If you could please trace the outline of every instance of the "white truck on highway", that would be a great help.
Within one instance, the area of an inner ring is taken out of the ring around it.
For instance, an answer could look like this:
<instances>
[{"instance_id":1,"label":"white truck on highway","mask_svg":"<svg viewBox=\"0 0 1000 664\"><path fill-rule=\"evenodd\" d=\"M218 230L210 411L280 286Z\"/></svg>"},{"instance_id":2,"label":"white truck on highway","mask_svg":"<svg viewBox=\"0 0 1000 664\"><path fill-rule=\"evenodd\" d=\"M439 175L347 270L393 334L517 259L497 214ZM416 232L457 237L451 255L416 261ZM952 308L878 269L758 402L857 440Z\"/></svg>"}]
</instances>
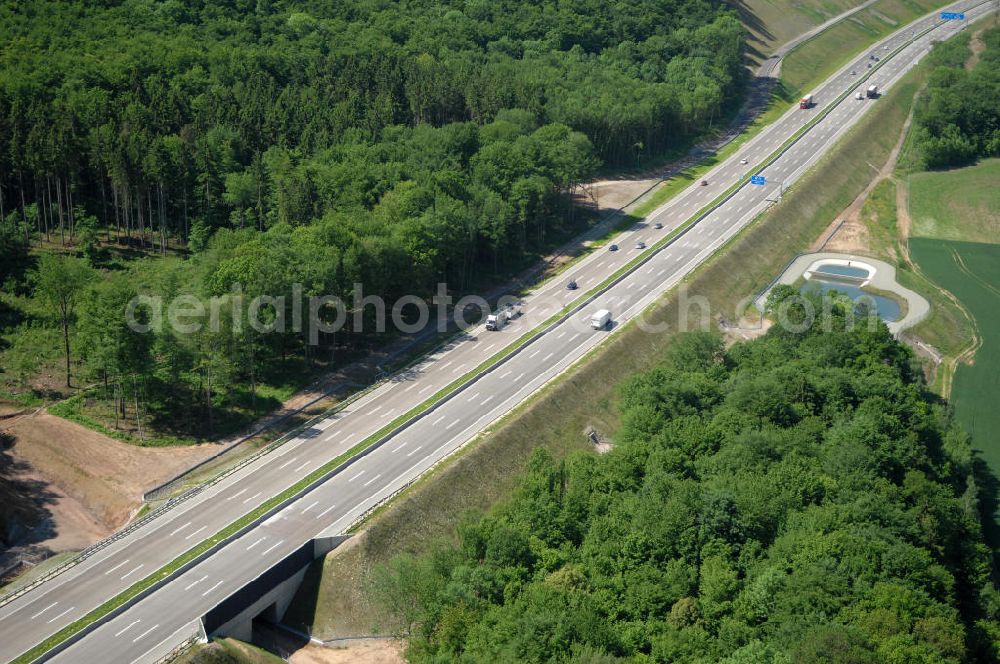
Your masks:
<instances>
[{"instance_id":1,"label":"white truck on highway","mask_svg":"<svg viewBox=\"0 0 1000 664\"><path fill-rule=\"evenodd\" d=\"M879 94L877 85L870 85L867 89L866 94L867 98L872 99L878 98Z\"/></svg>"},{"instance_id":2,"label":"white truck on highway","mask_svg":"<svg viewBox=\"0 0 1000 664\"><path fill-rule=\"evenodd\" d=\"M606 328L611 320L611 312L606 309L601 309L594 313L591 318L591 328L597 330Z\"/></svg>"},{"instance_id":3,"label":"white truck on highway","mask_svg":"<svg viewBox=\"0 0 1000 664\"><path fill-rule=\"evenodd\" d=\"M518 317L521 313L520 303L508 303L501 308L494 314L487 315L486 325L486 329L490 331L498 331L504 328L508 322Z\"/></svg>"},{"instance_id":4,"label":"white truck on highway","mask_svg":"<svg viewBox=\"0 0 1000 664\"><path fill-rule=\"evenodd\" d=\"M494 314L487 315L486 329L490 331L498 331L504 328L509 320L506 311L501 310Z\"/></svg>"}]
</instances>

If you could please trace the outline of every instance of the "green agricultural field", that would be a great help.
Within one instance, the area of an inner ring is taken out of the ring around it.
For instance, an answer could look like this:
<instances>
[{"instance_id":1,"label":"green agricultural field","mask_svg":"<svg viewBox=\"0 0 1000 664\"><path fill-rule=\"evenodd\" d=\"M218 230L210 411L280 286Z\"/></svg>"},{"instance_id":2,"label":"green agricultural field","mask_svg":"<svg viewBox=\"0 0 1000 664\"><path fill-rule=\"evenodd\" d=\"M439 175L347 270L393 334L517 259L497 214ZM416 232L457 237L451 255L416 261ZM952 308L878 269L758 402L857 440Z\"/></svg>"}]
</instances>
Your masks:
<instances>
[{"instance_id":1,"label":"green agricultural field","mask_svg":"<svg viewBox=\"0 0 1000 664\"><path fill-rule=\"evenodd\" d=\"M944 0L881 0L870 7L859 12L798 47L786 56L781 66L781 78L790 92L800 93L808 90L827 78L855 54L865 49L872 43L896 30L901 26L945 4Z\"/></svg>"},{"instance_id":2,"label":"green agricultural field","mask_svg":"<svg viewBox=\"0 0 1000 664\"><path fill-rule=\"evenodd\" d=\"M926 172L915 174L911 177L910 212L913 224L911 231L911 236L970 242L997 243L1000 238L1000 159L990 159L971 167L939 172Z\"/></svg>"},{"instance_id":3,"label":"green agricultural field","mask_svg":"<svg viewBox=\"0 0 1000 664\"><path fill-rule=\"evenodd\" d=\"M993 432L1000 430L1000 412L995 405L1000 373L1000 192L996 185L1000 178L1000 159L990 159L969 167L947 171L917 173L911 176L909 186L909 210L912 220L910 254L925 275L937 285L953 294L974 318L982 343L971 365L960 365L956 372L950 396L959 418L995 473L1000 472L1000 442Z\"/></svg>"},{"instance_id":4,"label":"green agricultural field","mask_svg":"<svg viewBox=\"0 0 1000 664\"><path fill-rule=\"evenodd\" d=\"M982 451L983 457L996 475L1000 473L1000 439L996 432L1000 431L1000 411L997 407L997 393L1000 388L1000 287L1000 244L973 243L917 237L910 240L910 251L913 258L929 278L955 295L975 318L982 340L982 346L975 356L971 365L960 365L956 373L951 394L958 418L972 437L974 446Z\"/></svg>"}]
</instances>

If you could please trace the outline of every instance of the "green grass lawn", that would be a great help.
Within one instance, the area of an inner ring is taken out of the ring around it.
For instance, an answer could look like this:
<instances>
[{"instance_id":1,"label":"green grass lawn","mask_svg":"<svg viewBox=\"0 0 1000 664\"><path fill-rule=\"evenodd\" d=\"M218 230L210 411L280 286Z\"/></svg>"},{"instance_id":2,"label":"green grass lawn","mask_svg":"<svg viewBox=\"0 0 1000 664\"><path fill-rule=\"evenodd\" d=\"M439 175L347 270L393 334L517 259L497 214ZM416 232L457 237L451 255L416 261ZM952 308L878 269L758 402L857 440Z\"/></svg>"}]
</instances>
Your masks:
<instances>
[{"instance_id":1,"label":"green grass lawn","mask_svg":"<svg viewBox=\"0 0 1000 664\"><path fill-rule=\"evenodd\" d=\"M945 4L944 0L882 0L859 12L798 47L786 56L782 64L781 78L795 98L814 87L827 78L856 54L866 49L869 45L896 30L903 25Z\"/></svg>"}]
</instances>

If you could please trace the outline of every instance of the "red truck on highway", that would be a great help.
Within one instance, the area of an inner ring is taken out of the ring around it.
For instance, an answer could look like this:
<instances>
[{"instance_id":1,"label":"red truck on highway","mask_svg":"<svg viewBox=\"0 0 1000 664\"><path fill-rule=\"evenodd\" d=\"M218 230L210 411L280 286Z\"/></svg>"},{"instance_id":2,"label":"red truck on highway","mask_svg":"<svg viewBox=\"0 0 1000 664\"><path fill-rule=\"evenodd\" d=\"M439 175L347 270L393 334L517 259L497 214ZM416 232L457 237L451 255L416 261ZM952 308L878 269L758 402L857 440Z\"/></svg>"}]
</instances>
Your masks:
<instances>
[{"instance_id":1,"label":"red truck on highway","mask_svg":"<svg viewBox=\"0 0 1000 664\"><path fill-rule=\"evenodd\" d=\"M813 95L809 94L801 98L799 109L808 109L812 107L813 103Z\"/></svg>"}]
</instances>

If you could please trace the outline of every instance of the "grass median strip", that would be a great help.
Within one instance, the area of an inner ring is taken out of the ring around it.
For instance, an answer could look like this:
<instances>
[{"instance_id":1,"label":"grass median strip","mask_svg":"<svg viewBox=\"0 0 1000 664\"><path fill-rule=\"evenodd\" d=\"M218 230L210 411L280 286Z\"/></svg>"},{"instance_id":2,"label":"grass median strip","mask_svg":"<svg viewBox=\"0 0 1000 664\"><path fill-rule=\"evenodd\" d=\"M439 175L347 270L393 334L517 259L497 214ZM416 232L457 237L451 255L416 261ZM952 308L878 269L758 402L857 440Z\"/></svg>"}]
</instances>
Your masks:
<instances>
[{"instance_id":1,"label":"grass median strip","mask_svg":"<svg viewBox=\"0 0 1000 664\"><path fill-rule=\"evenodd\" d=\"M35 660L125 604L195 561L215 547L238 535L244 529L267 516L285 502L294 498L325 478L347 461L368 450L401 426L419 416L453 393L515 352L545 329L580 308L638 266L647 261L658 251L695 225L734 193L747 184L747 180L741 178L685 222L655 244L647 251L633 259L584 295L470 371L343 454L320 467L295 484L269 499L265 503L225 527L210 538L199 543L164 566L48 638L13 661L17 664L26 664ZM826 117L851 91L845 91L810 122L801 128L753 169L759 170L767 167L803 135ZM922 36L938 26L933 26L917 35ZM898 55L905 45L892 52L892 56ZM863 80L875 73L876 67ZM881 64L890 60L886 57Z\"/></svg>"}]
</instances>

